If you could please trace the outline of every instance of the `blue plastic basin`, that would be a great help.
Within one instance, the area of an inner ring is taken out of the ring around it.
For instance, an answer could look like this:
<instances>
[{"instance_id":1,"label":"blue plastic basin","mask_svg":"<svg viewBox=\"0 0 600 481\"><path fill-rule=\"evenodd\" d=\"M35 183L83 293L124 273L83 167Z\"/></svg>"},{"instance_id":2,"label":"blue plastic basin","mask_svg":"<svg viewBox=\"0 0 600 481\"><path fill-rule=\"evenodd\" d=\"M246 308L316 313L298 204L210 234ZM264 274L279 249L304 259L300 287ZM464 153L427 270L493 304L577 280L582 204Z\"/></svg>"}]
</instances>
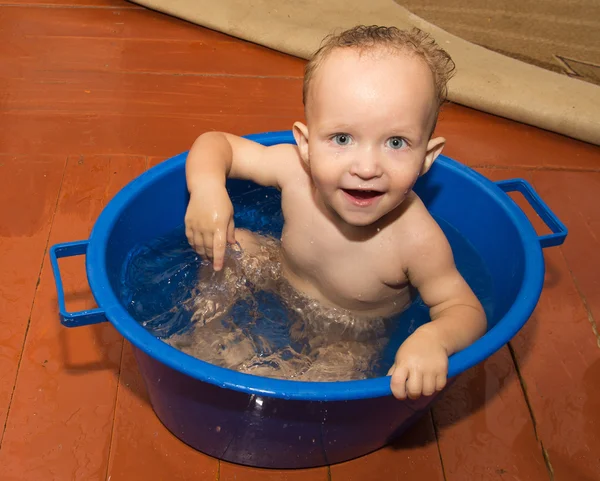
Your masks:
<instances>
[{"instance_id":1,"label":"blue plastic basin","mask_svg":"<svg viewBox=\"0 0 600 481\"><path fill-rule=\"evenodd\" d=\"M391 396L388 377L356 381L318 383L271 379L241 373L215 366L189 356L156 339L133 319L119 301L120 279L129 253L135 246L167 233L182 224L188 200L184 170L186 156L185 152L157 166L132 181L107 205L98 219L88 240L52 246L51 258L55 276L61 320L66 327L74 327L108 320L131 343L154 410L165 426L184 442L205 453L232 462L262 467L287 468L309 467L337 463L368 453L384 445L400 434L428 408L434 397L402 402ZM475 343L450 358L448 376L453 377L485 359L508 342L526 322L538 301L544 278L543 247L562 244L567 234L566 229L527 183L520 179L495 183L442 155L427 175L419 180L415 189L432 213L456 227L479 253L494 281L494 317L491 329ZM57 258L86 254L87 277L99 309L74 313L66 311ZM553 233L539 238L524 214L505 192L521 191L550 228ZM264 144L293 143L291 133L287 131L248 136Z\"/></svg>"}]
</instances>

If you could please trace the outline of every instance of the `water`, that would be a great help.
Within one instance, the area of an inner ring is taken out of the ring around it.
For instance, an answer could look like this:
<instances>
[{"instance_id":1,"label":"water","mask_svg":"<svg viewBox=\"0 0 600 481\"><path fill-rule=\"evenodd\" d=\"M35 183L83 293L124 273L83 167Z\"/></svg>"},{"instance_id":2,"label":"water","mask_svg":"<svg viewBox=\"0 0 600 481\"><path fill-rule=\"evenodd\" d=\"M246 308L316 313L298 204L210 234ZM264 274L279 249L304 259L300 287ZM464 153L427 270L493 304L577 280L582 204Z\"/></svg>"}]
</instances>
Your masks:
<instances>
[{"instance_id":1,"label":"water","mask_svg":"<svg viewBox=\"0 0 600 481\"><path fill-rule=\"evenodd\" d=\"M309 340L291 334L299 319L286 309L275 293L259 291L236 302L225 319L203 327L201 343L184 351L210 362L248 372L274 377L296 377L296 372L304 372L314 359ZM138 247L132 251L122 277L121 301L126 307L131 316L155 336L162 339L191 339L194 289L197 285L200 272L213 276L211 265L203 261L189 246L184 234L184 227L180 226L168 234ZM402 342L420 326L429 321L428 309L418 296L408 309L393 319L389 340L378 345L368 364L352 363L352 357L361 355L364 344L353 343L354 348L342 347L346 357L341 359L342 352L325 352L320 370L326 362L341 362L344 366L353 365L356 372L331 372L327 374L341 380L384 375L393 363L395 352ZM283 223L280 207L280 195L275 189L247 188L243 193L232 196L236 226L279 237ZM444 220L435 217L451 244L458 268L482 303L489 320L493 319L492 280L477 252L461 234ZM219 282L212 282L210 289L219 290ZM246 359L239 364L237 357ZM184 336L170 338L178 333Z\"/></svg>"}]
</instances>

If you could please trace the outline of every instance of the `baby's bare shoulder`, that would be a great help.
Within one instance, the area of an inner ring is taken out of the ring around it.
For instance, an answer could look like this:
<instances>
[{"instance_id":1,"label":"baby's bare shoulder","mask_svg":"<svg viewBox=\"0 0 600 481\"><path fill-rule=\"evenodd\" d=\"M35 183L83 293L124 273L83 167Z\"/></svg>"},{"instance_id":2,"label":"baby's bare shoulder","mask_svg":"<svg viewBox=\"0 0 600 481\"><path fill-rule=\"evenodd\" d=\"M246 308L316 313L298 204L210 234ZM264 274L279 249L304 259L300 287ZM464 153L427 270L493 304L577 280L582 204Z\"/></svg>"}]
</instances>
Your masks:
<instances>
[{"instance_id":1,"label":"baby's bare shoulder","mask_svg":"<svg viewBox=\"0 0 600 481\"><path fill-rule=\"evenodd\" d=\"M404 201L408 203L403 213L397 220L394 227L394 235L403 240L404 253L410 258L415 255L424 254L429 251L446 248L447 240L442 230L420 198L416 194L411 193L410 197Z\"/></svg>"},{"instance_id":2,"label":"baby's bare shoulder","mask_svg":"<svg viewBox=\"0 0 600 481\"><path fill-rule=\"evenodd\" d=\"M265 155L268 156L268 164L277 170L278 185L283 189L292 183L296 183L301 179L307 176L305 165L300 156L297 146L292 144L277 144L266 149Z\"/></svg>"},{"instance_id":3,"label":"baby's bare shoulder","mask_svg":"<svg viewBox=\"0 0 600 481\"><path fill-rule=\"evenodd\" d=\"M431 214L421 199L414 192L410 192L402 205L403 209L401 215L399 215L395 224L398 229L405 230L412 230L416 227L428 228L430 223L435 222Z\"/></svg>"},{"instance_id":4,"label":"baby's bare shoulder","mask_svg":"<svg viewBox=\"0 0 600 481\"><path fill-rule=\"evenodd\" d=\"M424 278L428 278L441 272L445 272L453 266L453 257L451 248L445 235L437 222L420 199L415 195L410 200L410 204L406 206L405 212L398 219L394 228L394 234L398 248L398 257L406 274L413 285L417 287L422 283Z\"/></svg>"}]
</instances>

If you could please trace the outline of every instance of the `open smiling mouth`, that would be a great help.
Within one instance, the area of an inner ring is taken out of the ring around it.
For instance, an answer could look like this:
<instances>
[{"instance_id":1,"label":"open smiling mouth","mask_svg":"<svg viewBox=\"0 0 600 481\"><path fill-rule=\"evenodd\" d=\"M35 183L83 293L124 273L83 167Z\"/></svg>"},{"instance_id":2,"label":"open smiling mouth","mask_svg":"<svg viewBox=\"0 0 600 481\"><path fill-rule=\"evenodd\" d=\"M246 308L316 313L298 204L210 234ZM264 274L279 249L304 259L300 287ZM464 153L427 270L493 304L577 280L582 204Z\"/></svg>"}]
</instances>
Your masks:
<instances>
[{"instance_id":1,"label":"open smiling mouth","mask_svg":"<svg viewBox=\"0 0 600 481\"><path fill-rule=\"evenodd\" d=\"M342 189L345 194L355 203L362 205L366 205L371 203L383 195L383 192L371 190L346 189Z\"/></svg>"}]
</instances>

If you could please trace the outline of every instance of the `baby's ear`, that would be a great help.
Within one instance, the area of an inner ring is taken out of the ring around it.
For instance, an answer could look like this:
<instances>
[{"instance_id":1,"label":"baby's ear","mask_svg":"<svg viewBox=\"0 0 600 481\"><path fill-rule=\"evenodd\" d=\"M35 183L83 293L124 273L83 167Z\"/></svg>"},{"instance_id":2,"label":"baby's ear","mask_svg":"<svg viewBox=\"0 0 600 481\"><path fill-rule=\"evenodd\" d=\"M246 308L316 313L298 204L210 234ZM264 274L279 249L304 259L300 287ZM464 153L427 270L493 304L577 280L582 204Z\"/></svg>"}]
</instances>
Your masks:
<instances>
[{"instance_id":1,"label":"baby's ear","mask_svg":"<svg viewBox=\"0 0 600 481\"><path fill-rule=\"evenodd\" d=\"M421 170L420 175L423 175L428 172L432 165L435 160L441 152L445 144L445 139L441 137L437 137L429 140L427 145L427 149L424 161Z\"/></svg>"},{"instance_id":2,"label":"baby's ear","mask_svg":"<svg viewBox=\"0 0 600 481\"><path fill-rule=\"evenodd\" d=\"M307 164L309 163L308 144L308 130L307 126L300 122L295 122L293 126L293 135L297 144L302 160Z\"/></svg>"}]
</instances>

